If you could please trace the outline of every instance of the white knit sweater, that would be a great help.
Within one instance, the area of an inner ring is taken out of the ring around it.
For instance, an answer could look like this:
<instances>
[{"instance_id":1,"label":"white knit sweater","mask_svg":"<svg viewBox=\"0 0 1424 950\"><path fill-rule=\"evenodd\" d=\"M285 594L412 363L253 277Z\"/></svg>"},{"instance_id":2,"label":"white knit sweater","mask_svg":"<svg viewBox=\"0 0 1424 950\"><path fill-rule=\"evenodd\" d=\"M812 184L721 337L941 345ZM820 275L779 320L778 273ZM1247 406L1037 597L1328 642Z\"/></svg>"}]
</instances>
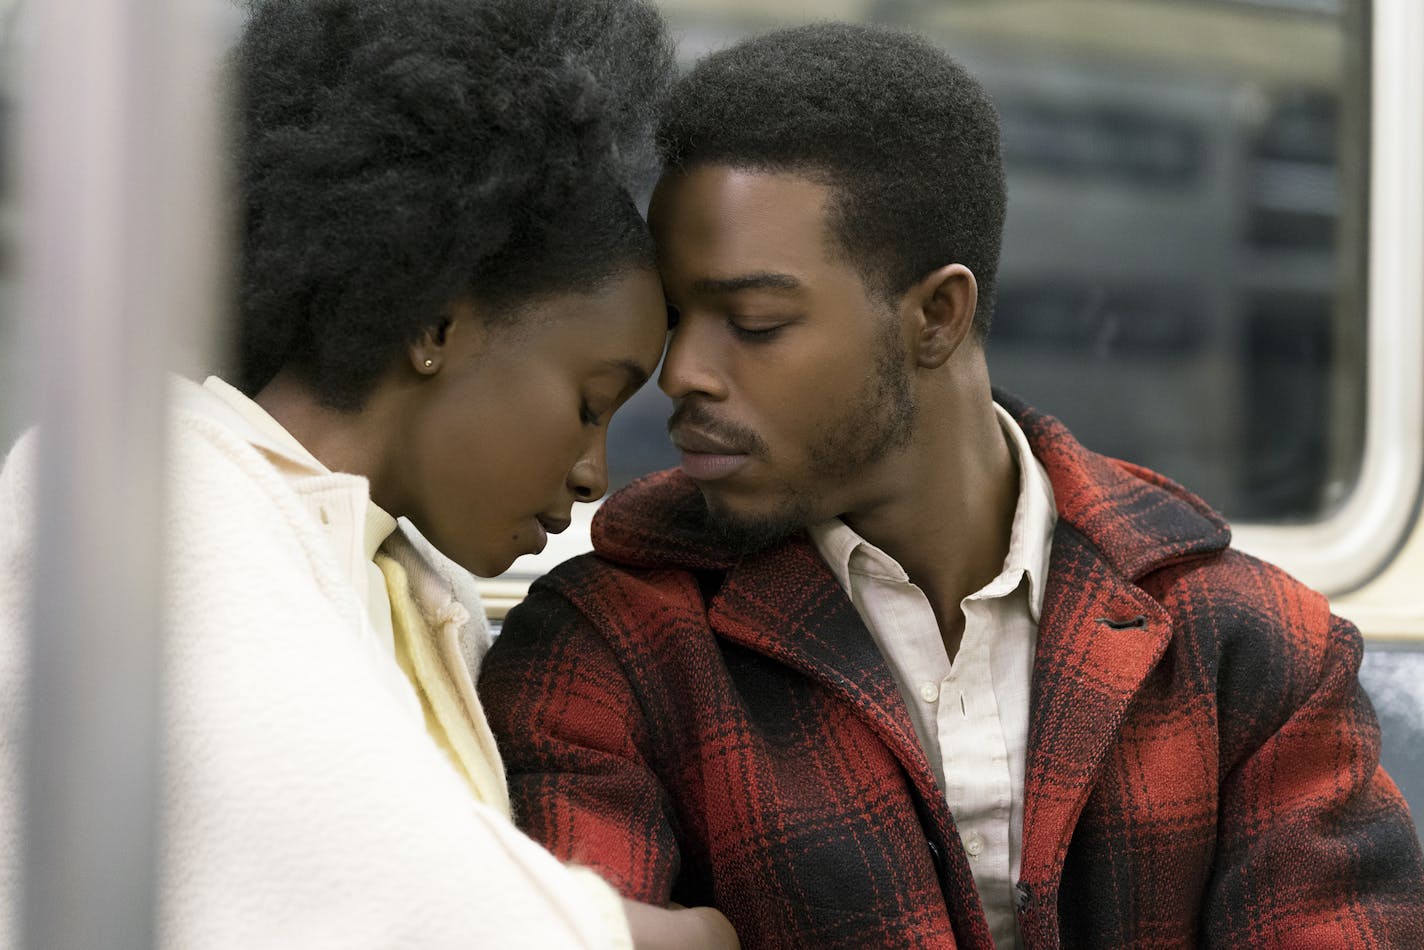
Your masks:
<instances>
[{"instance_id":1,"label":"white knit sweater","mask_svg":"<svg viewBox=\"0 0 1424 950\"><path fill-rule=\"evenodd\" d=\"M626 947L628 934L612 890L590 873L566 868L514 828L498 811L473 802L469 789L427 733L412 688L363 620L363 608L311 514L312 508L251 445L203 413L184 411L181 397L173 417L167 551L162 817L158 921L159 945L166 948ZM27 607L32 571L35 449L33 433L20 440L0 473L0 947L18 946L17 886L22 872L19 751L26 719ZM470 578L414 540L422 589L434 589L469 612L429 603L430 613L471 618L460 633L468 657L477 663L485 630ZM368 489L361 478L338 474L303 485L303 491L330 493L333 502Z\"/></svg>"}]
</instances>

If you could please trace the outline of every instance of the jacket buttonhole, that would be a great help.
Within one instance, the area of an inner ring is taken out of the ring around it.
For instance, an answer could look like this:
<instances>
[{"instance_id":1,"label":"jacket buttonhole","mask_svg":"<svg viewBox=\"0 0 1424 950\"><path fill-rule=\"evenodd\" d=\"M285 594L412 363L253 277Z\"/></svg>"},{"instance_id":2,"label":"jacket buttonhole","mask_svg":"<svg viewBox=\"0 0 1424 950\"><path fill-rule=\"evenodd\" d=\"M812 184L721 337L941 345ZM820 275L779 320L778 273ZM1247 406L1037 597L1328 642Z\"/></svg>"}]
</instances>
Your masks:
<instances>
[{"instance_id":1,"label":"jacket buttonhole","mask_svg":"<svg viewBox=\"0 0 1424 950\"><path fill-rule=\"evenodd\" d=\"M927 839L926 842L928 846L933 864L937 873L942 875L944 872L944 857L942 851L935 841Z\"/></svg>"},{"instance_id":2,"label":"jacket buttonhole","mask_svg":"<svg viewBox=\"0 0 1424 950\"><path fill-rule=\"evenodd\" d=\"M1114 630L1133 629L1142 629L1147 627L1147 619L1145 615L1139 615L1125 620L1117 620L1110 618L1099 618L1099 622Z\"/></svg>"}]
</instances>

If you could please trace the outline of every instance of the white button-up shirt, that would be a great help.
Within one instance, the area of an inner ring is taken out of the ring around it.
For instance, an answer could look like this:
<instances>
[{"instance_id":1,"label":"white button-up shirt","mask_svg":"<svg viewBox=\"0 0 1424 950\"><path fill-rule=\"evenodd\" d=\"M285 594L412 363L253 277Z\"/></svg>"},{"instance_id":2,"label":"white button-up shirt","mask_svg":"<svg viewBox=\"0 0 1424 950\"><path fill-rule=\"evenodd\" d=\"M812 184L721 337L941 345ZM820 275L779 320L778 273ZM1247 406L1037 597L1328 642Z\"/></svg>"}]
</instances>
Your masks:
<instances>
[{"instance_id":1,"label":"white button-up shirt","mask_svg":"<svg viewBox=\"0 0 1424 950\"><path fill-rule=\"evenodd\" d=\"M1011 949L1020 945L1012 892L1021 868L1024 793L1031 673L1056 513L1052 489L1044 469L1033 457L1022 430L1004 409L994 406L1018 468L1019 488L1008 552L1000 573L983 588L960 601L966 625L956 658L949 660L935 615L925 595L893 558L868 542L838 518L815 526L810 531L812 540L855 605L895 677L921 745L945 793L970 863L996 946Z\"/></svg>"}]
</instances>

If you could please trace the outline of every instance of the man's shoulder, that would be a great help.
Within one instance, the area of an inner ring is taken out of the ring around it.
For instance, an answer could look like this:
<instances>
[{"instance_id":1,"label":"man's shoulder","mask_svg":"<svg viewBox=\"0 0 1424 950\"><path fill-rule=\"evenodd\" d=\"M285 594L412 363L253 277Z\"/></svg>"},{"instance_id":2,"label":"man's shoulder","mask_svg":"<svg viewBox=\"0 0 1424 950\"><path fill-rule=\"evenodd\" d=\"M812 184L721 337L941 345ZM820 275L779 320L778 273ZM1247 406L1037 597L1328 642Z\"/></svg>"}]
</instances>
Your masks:
<instances>
[{"instance_id":1,"label":"man's shoulder","mask_svg":"<svg viewBox=\"0 0 1424 950\"><path fill-rule=\"evenodd\" d=\"M591 534L595 550L564 561L533 583L526 597L506 617L500 640L536 632L542 638L579 629L596 631L601 638L635 649L637 644L659 640L670 628L707 628L707 604L737 560L718 547L705 528L705 508L695 484L678 470L669 470L642 477L609 498L594 517Z\"/></svg>"},{"instance_id":2,"label":"man's shoulder","mask_svg":"<svg viewBox=\"0 0 1424 950\"><path fill-rule=\"evenodd\" d=\"M632 568L678 569L691 571L726 570L736 562L736 556L719 544L708 528L705 503L694 482L678 469L670 469L639 478L607 499L593 519L591 534L595 554L612 564Z\"/></svg>"},{"instance_id":3,"label":"man's shoulder","mask_svg":"<svg viewBox=\"0 0 1424 950\"><path fill-rule=\"evenodd\" d=\"M1172 565L1142 579L1142 587L1169 610L1177 624L1210 632L1218 650L1224 654L1286 651L1302 662L1314 664L1338 635L1359 639L1352 625L1332 613L1328 598L1279 567L1233 547L1207 556Z\"/></svg>"},{"instance_id":4,"label":"man's shoulder","mask_svg":"<svg viewBox=\"0 0 1424 950\"><path fill-rule=\"evenodd\" d=\"M1061 527L1084 540L1094 559L1100 558L1165 606L1182 625L1198 621L1226 636L1262 643L1283 638L1310 654L1320 649L1333 623L1326 598L1274 565L1232 547L1229 523L1204 500L1165 475L1135 463L1098 454L1078 443L1064 424L999 390L995 397L1016 418L1052 484Z\"/></svg>"},{"instance_id":5,"label":"man's shoulder","mask_svg":"<svg viewBox=\"0 0 1424 950\"><path fill-rule=\"evenodd\" d=\"M533 612L572 610L587 617L598 618L600 625L646 626L638 619L653 611L692 607L701 612L705 611L704 589L708 583L715 583L725 572L714 569L699 570L673 558L664 559L648 554L636 562L595 551L567 559L533 582L522 603L513 608L505 624L506 628Z\"/></svg>"},{"instance_id":6,"label":"man's shoulder","mask_svg":"<svg viewBox=\"0 0 1424 950\"><path fill-rule=\"evenodd\" d=\"M1062 422L1001 390L995 390L995 400L1007 410L1022 429L1034 458L1042 465L1051 486L1060 526L1076 533L1115 570L1132 581L1167 565L1223 551L1230 545L1231 533L1227 521L1202 499L1167 477L1137 464L1100 454L1080 444Z\"/></svg>"}]
</instances>

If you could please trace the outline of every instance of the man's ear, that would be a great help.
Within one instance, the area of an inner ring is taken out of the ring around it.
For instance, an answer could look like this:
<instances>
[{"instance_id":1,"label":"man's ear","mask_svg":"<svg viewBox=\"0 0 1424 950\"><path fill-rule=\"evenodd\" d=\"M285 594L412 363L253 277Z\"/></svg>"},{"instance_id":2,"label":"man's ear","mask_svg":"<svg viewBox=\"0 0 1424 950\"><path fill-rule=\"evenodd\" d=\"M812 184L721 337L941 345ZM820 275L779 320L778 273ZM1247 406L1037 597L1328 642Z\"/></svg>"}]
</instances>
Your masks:
<instances>
[{"instance_id":1,"label":"man's ear","mask_svg":"<svg viewBox=\"0 0 1424 950\"><path fill-rule=\"evenodd\" d=\"M413 369L420 375L429 376L438 373L443 363L449 339L455 330L456 321L448 315L441 318L439 323L424 330L408 348L408 355Z\"/></svg>"},{"instance_id":2,"label":"man's ear","mask_svg":"<svg viewBox=\"0 0 1424 950\"><path fill-rule=\"evenodd\" d=\"M908 290L902 299L902 310L912 321L915 329L914 354L918 365L925 368L936 368L948 360L970 335L977 303L977 282L972 272L964 264L947 264L929 273Z\"/></svg>"}]
</instances>

